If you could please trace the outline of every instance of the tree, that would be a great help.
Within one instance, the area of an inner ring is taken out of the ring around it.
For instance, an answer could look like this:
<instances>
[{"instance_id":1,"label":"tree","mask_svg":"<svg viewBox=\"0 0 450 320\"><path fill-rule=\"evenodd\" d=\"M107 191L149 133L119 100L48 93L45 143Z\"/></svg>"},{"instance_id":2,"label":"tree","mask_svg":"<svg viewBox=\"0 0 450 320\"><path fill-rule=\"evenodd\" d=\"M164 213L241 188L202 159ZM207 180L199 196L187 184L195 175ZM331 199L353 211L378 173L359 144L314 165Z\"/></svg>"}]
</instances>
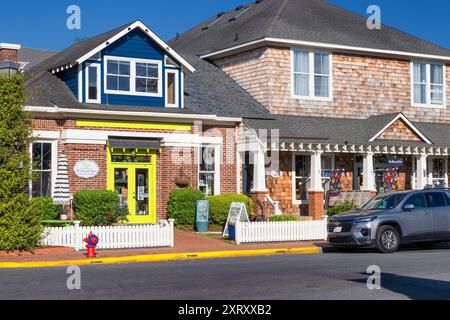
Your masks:
<instances>
[{"instance_id":1,"label":"tree","mask_svg":"<svg viewBox=\"0 0 450 320\"><path fill-rule=\"evenodd\" d=\"M19 250L30 250L36 247L42 231L41 218L38 210L33 210L27 191L27 187L31 178L29 146L32 142L31 133L31 121L27 112L23 109L24 101L24 83L22 75L11 78L0 78L0 250L8 251Z\"/></svg>"}]
</instances>

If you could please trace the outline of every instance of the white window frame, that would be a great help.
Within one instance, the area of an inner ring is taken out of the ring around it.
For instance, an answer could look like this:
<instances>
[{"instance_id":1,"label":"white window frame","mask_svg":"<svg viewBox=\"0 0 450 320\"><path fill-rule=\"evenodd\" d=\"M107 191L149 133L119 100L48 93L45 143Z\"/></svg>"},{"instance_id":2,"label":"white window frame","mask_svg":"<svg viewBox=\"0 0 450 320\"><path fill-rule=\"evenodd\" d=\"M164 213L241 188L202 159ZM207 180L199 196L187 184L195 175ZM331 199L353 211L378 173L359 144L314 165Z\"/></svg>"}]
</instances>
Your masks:
<instances>
[{"instance_id":1,"label":"white window frame","mask_svg":"<svg viewBox=\"0 0 450 320\"><path fill-rule=\"evenodd\" d=\"M104 59L104 90L105 94L118 95L129 95L134 96L153 97L157 97L161 98L163 95L162 84L163 86L162 67L162 61L158 60L140 59L128 58L112 56L105 56ZM123 62L130 62L130 91L124 91L108 90L107 84L108 68L108 61L113 60ZM154 64L158 66L158 92L156 93L136 92L136 64L138 63Z\"/></svg>"},{"instance_id":2,"label":"white window frame","mask_svg":"<svg viewBox=\"0 0 450 320\"><path fill-rule=\"evenodd\" d=\"M447 100L447 87L446 70L446 66L444 63L425 61L419 61L415 60L410 62L411 89L411 103L413 107L439 108L443 109L446 108ZM443 104L431 104L431 64L443 65ZM415 63L426 64L426 103L422 104L423 103L416 103L414 99L414 66Z\"/></svg>"},{"instance_id":3,"label":"white window frame","mask_svg":"<svg viewBox=\"0 0 450 320\"><path fill-rule=\"evenodd\" d=\"M293 204L296 205L307 205L309 204L308 193L307 191L307 199L305 200L298 200L296 197L296 186L297 178L301 178L296 176L296 157L299 156L311 157L312 154L302 153L293 153L292 156L292 194ZM310 170L311 172L311 167Z\"/></svg>"},{"instance_id":4,"label":"white window frame","mask_svg":"<svg viewBox=\"0 0 450 320\"><path fill-rule=\"evenodd\" d=\"M199 190L200 188L200 174L205 172L200 171L200 167L202 160L202 154L201 152L203 148L215 148L215 167L214 176L215 174L214 183L214 195L220 195L221 193L221 160L220 162L221 156L220 152L221 150L221 146L219 145L215 145L203 144L198 147L198 172L197 183Z\"/></svg>"},{"instance_id":5,"label":"white window frame","mask_svg":"<svg viewBox=\"0 0 450 320\"><path fill-rule=\"evenodd\" d=\"M31 172L35 172L36 171L32 169L33 153L33 144L41 143L50 144L51 144L52 159L51 172L51 195L52 199L54 197L54 193L57 175L57 171L58 151L58 144L56 140L40 139L34 141L30 144L29 149L29 153L31 161ZM32 181L30 181L29 184L29 197L32 198L33 196Z\"/></svg>"},{"instance_id":6,"label":"white window frame","mask_svg":"<svg viewBox=\"0 0 450 320\"><path fill-rule=\"evenodd\" d=\"M175 108L179 108L179 81L179 71L174 69L166 69L165 72L165 103L166 107ZM175 76L175 80L174 78L175 84L175 104L169 104L168 101L168 78L169 74L174 74Z\"/></svg>"},{"instance_id":7,"label":"white window frame","mask_svg":"<svg viewBox=\"0 0 450 320\"><path fill-rule=\"evenodd\" d=\"M101 103L101 67L99 63L90 63L86 65L85 72L85 87L86 99L86 103L94 103L98 104ZM89 99L89 79L90 67L95 67L97 70L97 95L96 99Z\"/></svg>"},{"instance_id":8,"label":"white window frame","mask_svg":"<svg viewBox=\"0 0 450 320\"><path fill-rule=\"evenodd\" d=\"M333 56L332 52L317 50L312 50L300 48L291 48L291 94L292 98L297 99L307 100L326 101L333 101ZM309 95L305 96L295 94L295 77L294 60L294 56L295 52L303 52L308 53L309 61ZM319 97L315 96L315 76L320 74L316 74L315 72L314 54L329 54L329 97Z\"/></svg>"}]
</instances>

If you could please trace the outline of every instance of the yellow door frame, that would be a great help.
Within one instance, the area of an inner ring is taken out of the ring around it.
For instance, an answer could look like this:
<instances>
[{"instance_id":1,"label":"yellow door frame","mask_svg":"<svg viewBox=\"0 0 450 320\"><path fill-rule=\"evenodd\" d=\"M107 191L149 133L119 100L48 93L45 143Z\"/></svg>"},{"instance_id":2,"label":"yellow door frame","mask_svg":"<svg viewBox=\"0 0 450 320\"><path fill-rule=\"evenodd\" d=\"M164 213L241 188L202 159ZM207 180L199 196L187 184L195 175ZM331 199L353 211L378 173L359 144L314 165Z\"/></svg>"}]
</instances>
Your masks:
<instances>
[{"instance_id":1,"label":"yellow door frame","mask_svg":"<svg viewBox=\"0 0 450 320\"><path fill-rule=\"evenodd\" d=\"M156 224L157 220L157 215L156 211L157 207L156 202L156 162L157 160L156 151L147 151L146 156L150 157L151 161L150 163L119 162L112 162L112 158L113 154L108 146L107 151L108 155L107 166L107 189L115 192L115 169L127 169L128 173L128 206L129 210L128 223L133 224ZM136 169L143 169L148 170L149 187L149 193L148 197L149 203L149 215L143 216L136 215Z\"/></svg>"}]
</instances>

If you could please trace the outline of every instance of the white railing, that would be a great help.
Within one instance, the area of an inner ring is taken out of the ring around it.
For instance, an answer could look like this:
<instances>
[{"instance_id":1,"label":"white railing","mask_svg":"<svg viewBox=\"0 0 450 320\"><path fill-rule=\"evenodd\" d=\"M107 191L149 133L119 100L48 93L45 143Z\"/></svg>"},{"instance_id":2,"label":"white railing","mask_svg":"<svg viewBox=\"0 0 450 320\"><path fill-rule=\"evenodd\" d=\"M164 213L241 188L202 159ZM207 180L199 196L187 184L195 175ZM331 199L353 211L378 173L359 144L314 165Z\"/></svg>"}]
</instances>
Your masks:
<instances>
[{"instance_id":1,"label":"white railing","mask_svg":"<svg viewBox=\"0 0 450 320\"><path fill-rule=\"evenodd\" d=\"M271 198L270 195L266 195L266 199L271 205L274 209L274 212L275 216L278 216L282 215L282 212L279 207L279 201L276 201Z\"/></svg>"},{"instance_id":2,"label":"white railing","mask_svg":"<svg viewBox=\"0 0 450 320\"><path fill-rule=\"evenodd\" d=\"M100 239L97 249L123 249L140 248L163 247L174 247L174 221L169 219L169 222L155 225L136 225L101 227L83 227L79 226L79 222L70 227L46 228L42 236L42 244L46 246L71 247L78 251L84 249L86 244L82 241L90 234L91 230Z\"/></svg>"},{"instance_id":3,"label":"white railing","mask_svg":"<svg viewBox=\"0 0 450 320\"><path fill-rule=\"evenodd\" d=\"M314 241L323 240L327 240L327 226L328 218L324 218L323 220L311 221L276 222L254 222L248 223L236 222L235 229L235 240L237 245L244 243L273 242Z\"/></svg>"}]
</instances>

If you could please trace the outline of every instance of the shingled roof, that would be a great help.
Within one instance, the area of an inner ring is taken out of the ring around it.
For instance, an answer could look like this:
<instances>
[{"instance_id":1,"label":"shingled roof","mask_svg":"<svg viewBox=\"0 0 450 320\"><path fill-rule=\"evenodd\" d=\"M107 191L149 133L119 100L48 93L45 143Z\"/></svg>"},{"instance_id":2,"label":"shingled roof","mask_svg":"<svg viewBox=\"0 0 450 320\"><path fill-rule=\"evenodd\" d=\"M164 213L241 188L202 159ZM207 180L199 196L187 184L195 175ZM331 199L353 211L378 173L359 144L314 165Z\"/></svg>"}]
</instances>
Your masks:
<instances>
[{"instance_id":1,"label":"shingled roof","mask_svg":"<svg viewBox=\"0 0 450 320\"><path fill-rule=\"evenodd\" d=\"M381 30L369 30L366 24L367 18L329 3L323 0L259 0L254 3L239 7L230 11L213 17L177 37L172 44L177 47L202 55L246 44L250 42L267 38L272 38L340 45L344 46L395 51L450 57L450 50L441 47L390 27L383 25Z\"/></svg>"}]
</instances>

